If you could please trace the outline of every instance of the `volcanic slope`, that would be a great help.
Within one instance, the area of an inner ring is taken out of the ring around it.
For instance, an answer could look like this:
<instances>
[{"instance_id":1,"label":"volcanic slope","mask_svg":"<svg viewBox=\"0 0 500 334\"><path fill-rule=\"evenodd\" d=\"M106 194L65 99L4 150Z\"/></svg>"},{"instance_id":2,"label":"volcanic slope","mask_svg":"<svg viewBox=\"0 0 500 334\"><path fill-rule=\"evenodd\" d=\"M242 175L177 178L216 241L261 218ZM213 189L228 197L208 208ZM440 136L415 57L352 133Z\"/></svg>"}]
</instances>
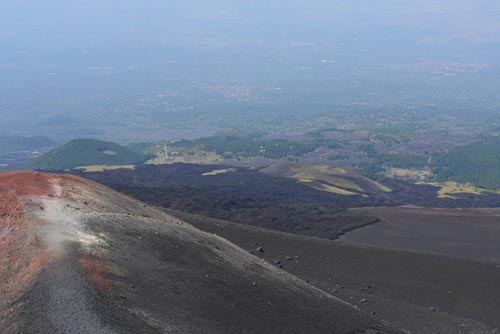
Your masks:
<instances>
[{"instance_id":1,"label":"volcanic slope","mask_svg":"<svg viewBox=\"0 0 500 334\"><path fill-rule=\"evenodd\" d=\"M177 219L105 187L73 176L28 172L0 173L0 333L270 333L402 333L350 305L263 261L217 236L203 232Z\"/></svg>"},{"instance_id":2,"label":"volcanic slope","mask_svg":"<svg viewBox=\"0 0 500 334\"><path fill-rule=\"evenodd\" d=\"M296 276L309 281L315 286L368 312L373 312L379 317L413 334L442 334L446 333L463 334L500 334L500 319L497 314L500 307L499 293L500 267L497 263L474 261L467 259L392 249L352 245L347 243L291 234L175 211L169 212L207 232L214 233L231 241L250 252L256 252L257 247L263 248L262 257Z\"/></svg>"}]
</instances>

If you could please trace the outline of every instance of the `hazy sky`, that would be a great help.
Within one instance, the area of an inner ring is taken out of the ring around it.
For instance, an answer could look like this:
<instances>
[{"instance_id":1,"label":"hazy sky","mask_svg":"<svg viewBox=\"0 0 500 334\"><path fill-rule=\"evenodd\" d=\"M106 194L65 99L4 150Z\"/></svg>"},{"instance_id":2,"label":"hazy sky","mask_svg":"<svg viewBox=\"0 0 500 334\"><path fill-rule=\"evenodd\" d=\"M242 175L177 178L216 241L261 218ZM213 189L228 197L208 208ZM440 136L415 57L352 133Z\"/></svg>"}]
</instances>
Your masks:
<instances>
[{"instance_id":1,"label":"hazy sky","mask_svg":"<svg viewBox=\"0 0 500 334\"><path fill-rule=\"evenodd\" d=\"M382 44L404 38L412 45L431 45L436 48L465 48L472 44L483 48L500 42L500 2L493 0L376 0L364 1L348 0L344 1L326 0L276 0L272 1L252 0L197 0L193 1L143 0L1 0L0 5L0 63L2 67L31 66L39 68L72 64L74 57L91 64L114 62L120 64L123 60L140 62L147 61L148 53L155 53L169 46L199 49L204 40L210 48L227 48L244 44L247 39L264 40L279 42L294 40L313 44L321 40L332 43L344 39L356 39L370 48L375 46L377 40ZM115 51L126 51L121 56L126 59L116 59ZM133 56L127 55L127 51L133 51ZM448 54L450 58L461 55ZM399 45L394 45L392 49L397 50ZM467 54L474 53L467 49ZM142 52L142 57L135 54Z\"/></svg>"},{"instance_id":2,"label":"hazy sky","mask_svg":"<svg viewBox=\"0 0 500 334\"><path fill-rule=\"evenodd\" d=\"M498 70L500 55L500 0L341 0L190 0L1 0L0 7L0 114L7 115L25 113L44 114L55 110L54 104L63 105L68 112L82 107L81 98L157 94L169 94L174 90L198 89L206 93L227 85L274 85L290 92L314 91L318 87L330 87L333 95L346 94L335 87L336 82L354 81L353 90L365 90L372 94L371 86L389 87L384 94L408 85L410 71L430 71L417 79L423 80L420 88L406 86L406 90L436 91L435 86L444 91L450 90L448 83L439 86L433 78L446 75L456 78L453 84L471 96L471 82L485 83L480 91L491 95L490 87L498 87ZM464 78L456 74L478 72L484 77ZM185 104L194 99L196 92L190 92Z\"/></svg>"}]
</instances>

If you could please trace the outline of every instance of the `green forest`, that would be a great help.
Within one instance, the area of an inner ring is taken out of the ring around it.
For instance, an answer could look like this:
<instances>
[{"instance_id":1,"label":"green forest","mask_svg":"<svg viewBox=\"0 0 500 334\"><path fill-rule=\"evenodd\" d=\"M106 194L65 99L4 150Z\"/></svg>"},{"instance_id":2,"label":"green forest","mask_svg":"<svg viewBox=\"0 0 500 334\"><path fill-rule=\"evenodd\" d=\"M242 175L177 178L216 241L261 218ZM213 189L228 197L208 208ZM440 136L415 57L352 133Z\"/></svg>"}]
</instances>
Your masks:
<instances>
[{"instance_id":1,"label":"green forest","mask_svg":"<svg viewBox=\"0 0 500 334\"><path fill-rule=\"evenodd\" d=\"M193 147L201 150L214 152L226 158L235 158L260 156L272 159L277 159L300 156L306 153L314 151L317 146L317 143L302 143L292 142L285 140L271 140L256 138L251 136L235 135L218 135L210 137L197 139L190 141L180 141L173 146L189 147Z\"/></svg>"},{"instance_id":2,"label":"green forest","mask_svg":"<svg viewBox=\"0 0 500 334\"><path fill-rule=\"evenodd\" d=\"M26 167L30 169L41 170L60 170L69 169L81 166L98 165L126 165L143 163L151 157L111 142L107 142L91 139L77 139L71 141L64 145L28 162Z\"/></svg>"},{"instance_id":3,"label":"green forest","mask_svg":"<svg viewBox=\"0 0 500 334\"><path fill-rule=\"evenodd\" d=\"M500 139L488 142L476 143L461 147L455 148L444 154L437 156L434 163L435 167L434 172L438 181L445 181L449 180L464 183L471 183L477 186L490 189L496 189L500 188Z\"/></svg>"}]
</instances>

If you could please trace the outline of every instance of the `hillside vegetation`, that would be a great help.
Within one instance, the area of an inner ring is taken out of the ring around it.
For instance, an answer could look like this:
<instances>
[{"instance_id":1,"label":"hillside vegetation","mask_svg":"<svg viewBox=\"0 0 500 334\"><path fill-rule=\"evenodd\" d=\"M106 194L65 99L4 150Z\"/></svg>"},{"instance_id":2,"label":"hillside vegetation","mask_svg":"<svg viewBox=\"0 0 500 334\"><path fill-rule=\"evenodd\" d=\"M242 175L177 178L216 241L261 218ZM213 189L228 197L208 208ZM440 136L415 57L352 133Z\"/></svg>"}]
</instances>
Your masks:
<instances>
[{"instance_id":1,"label":"hillside vegetation","mask_svg":"<svg viewBox=\"0 0 500 334\"><path fill-rule=\"evenodd\" d=\"M210 137L197 139L190 141L181 141L171 145L173 146L187 148L195 148L199 150L213 152L225 158L256 157L263 157L271 159L280 159L290 157L296 157L315 150L317 145L313 143L305 143L291 142L287 140L275 139L264 139L251 136L234 134L220 134Z\"/></svg>"},{"instance_id":2,"label":"hillside vegetation","mask_svg":"<svg viewBox=\"0 0 500 334\"><path fill-rule=\"evenodd\" d=\"M435 171L437 181L455 181L461 183L471 183L478 187L492 189L496 189L500 188L500 140L490 141L491 142L476 143L461 147L455 148L437 158L435 164L436 166Z\"/></svg>"},{"instance_id":3,"label":"hillside vegetation","mask_svg":"<svg viewBox=\"0 0 500 334\"><path fill-rule=\"evenodd\" d=\"M481 195L487 193L500 193L499 191L490 190L483 188L477 187L472 184L468 183L463 184L452 181L436 182L425 182L421 181L416 184L425 185L430 185L438 188L437 194L439 198L444 198L457 199L456 195L463 194Z\"/></svg>"},{"instance_id":4,"label":"hillside vegetation","mask_svg":"<svg viewBox=\"0 0 500 334\"><path fill-rule=\"evenodd\" d=\"M15 152L24 151L37 150L37 149L53 147L57 146L57 143L50 139L44 136L25 137L21 136L10 136L8 137L0 137L0 155L4 155Z\"/></svg>"},{"instance_id":5,"label":"hillside vegetation","mask_svg":"<svg viewBox=\"0 0 500 334\"><path fill-rule=\"evenodd\" d=\"M76 139L60 147L53 150L46 154L27 163L26 167L30 169L43 170L61 170L74 168L83 166L106 165L132 165L145 162L150 156L140 153L114 143L101 141L92 139Z\"/></svg>"}]
</instances>

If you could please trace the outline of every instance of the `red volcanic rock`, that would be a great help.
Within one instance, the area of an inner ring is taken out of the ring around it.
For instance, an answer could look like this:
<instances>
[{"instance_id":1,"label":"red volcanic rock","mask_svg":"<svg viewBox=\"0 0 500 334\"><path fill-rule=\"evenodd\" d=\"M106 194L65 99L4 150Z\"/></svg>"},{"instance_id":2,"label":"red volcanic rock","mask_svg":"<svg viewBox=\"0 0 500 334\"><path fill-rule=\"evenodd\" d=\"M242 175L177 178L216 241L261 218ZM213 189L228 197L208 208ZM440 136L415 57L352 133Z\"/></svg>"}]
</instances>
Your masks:
<instances>
[{"instance_id":1,"label":"red volcanic rock","mask_svg":"<svg viewBox=\"0 0 500 334\"><path fill-rule=\"evenodd\" d=\"M73 176L34 172L6 172L0 174L0 301L13 298L27 287L46 265L56 258L57 254L46 247L37 239L36 226L43 223L28 213L36 207L35 197L52 197L61 196L59 188L62 182L75 182L84 185L91 185L89 181Z\"/></svg>"},{"instance_id":2,"label":"red volcanic rock","mask_svg":"<svg viewBox=\"0 0 500 334\"><path fill-rule=\"evenodd\" d=\"M23 173L17 172L0 174L0 301L14 297L28 285L42 268L50 261L52 257L47 250L40 246L36 240L33 230L34 225L38 223L26 215L27 206L22 196L39 195L46 193L50 187L49 178L41 177L36 173Z\"/></svg>"},{"instance_id":3,"label":"red volcanic rock","mask_svg":"<svg viewBox=\"0 0 500 334\"><path fill-rule=\"evenodd\" d=\"M93 258L87 256L83 256L79 261L80 265L87 270L89 277L90 282L99 288L102 292L109 293L111 290L111 282L105 277L109 272L102 260Z\"/></svg>"},{"instance_id":4,"label":"red volcanic rock","mask_svg":"<svg viewBox=\"0 0 500 334\"><path fill-rule=\"evenodd\" d=\"M88 185L94 184L92 182L72 175L63 175L39 172L17 171L9 172L0 173L0 193L7 192L13 192L18 196L28 195L35 196L33 195L56 196L56 190L54 187L54 182L70 181Z\"/></svg>"}]
</instances>

